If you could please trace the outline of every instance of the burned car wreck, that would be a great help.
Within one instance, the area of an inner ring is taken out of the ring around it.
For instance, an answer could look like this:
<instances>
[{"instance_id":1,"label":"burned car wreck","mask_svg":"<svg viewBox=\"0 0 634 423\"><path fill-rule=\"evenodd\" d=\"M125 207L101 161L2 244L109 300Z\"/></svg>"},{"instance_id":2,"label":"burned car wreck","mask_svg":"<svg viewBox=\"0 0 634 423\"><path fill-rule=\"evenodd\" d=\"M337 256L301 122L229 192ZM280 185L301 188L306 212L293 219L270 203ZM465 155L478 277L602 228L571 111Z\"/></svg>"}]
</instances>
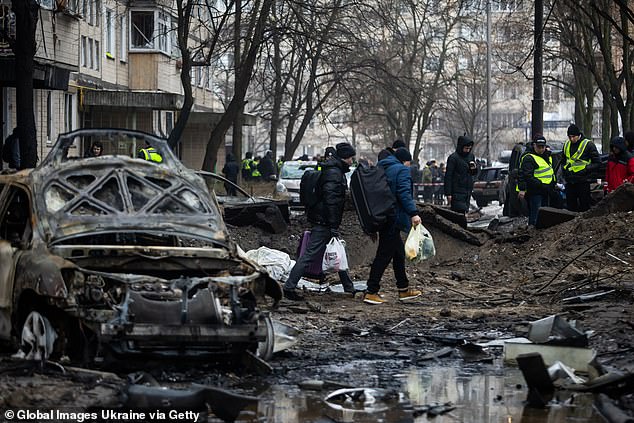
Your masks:
<instances>
[{"instance_id":1,"label":"burned car wreck","mask_svg":"<svg viewBox=\"0 0 634 423\"><path fill-rule=\"evenodd\" d=\"M5 340L17 340L27 358L40 359L65 355L84 362L107 356L206 356L210 354L249 354L267 360L273 352L273 327L269 315L258 308L258 302L269 296L276 302L282 297L280 287L260 266L239 255L236 245L230 241L215 197L210 195L202 178L182 165L162 139L136 131L85 129L61 135L45 160L36 169L0 173L0 336ZM96 142L103 144L103 155L96 157L81 157L87 143ZM137 158L137 150L152 147L152 160Z\"/></svg>"}]
</instances>

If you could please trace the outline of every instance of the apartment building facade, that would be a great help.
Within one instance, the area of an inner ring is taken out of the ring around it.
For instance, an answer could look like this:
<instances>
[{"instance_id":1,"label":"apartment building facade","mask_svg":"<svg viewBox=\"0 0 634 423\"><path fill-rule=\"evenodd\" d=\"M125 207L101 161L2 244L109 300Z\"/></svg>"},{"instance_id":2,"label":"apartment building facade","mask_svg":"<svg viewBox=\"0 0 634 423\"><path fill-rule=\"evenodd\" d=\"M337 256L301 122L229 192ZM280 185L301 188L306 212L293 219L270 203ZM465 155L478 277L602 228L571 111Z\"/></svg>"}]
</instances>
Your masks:
<instances>
[{"instance_id":1,"label":"apartment building facade","mask_svg":"<svg viewBox=\"0 0 634 423\"><path fill-rule=\"evenodd\" d=\"M180 78L181 62L175 38L176 21L171 1L77 0L39 0L40 10L36 39L37 43L34 102L39 158L45 157L58 135L73 129L95 127L116 127L134 129L165 136L172 130L183 102L183 91ZM193 69L191 77L194 99L194 107L181 141L178 153L184 163L193 168L200 168L211 129L222 112L215 71L211 66L198 66ZM2 136L6 138L15 126L15 76L13 72L13 54L6 39L0 39L0 81L2 100ZM11 0L0 0L0 24L15 31L15 22L11 12ZM218 155L224 160L224 149Z\"/></svg>"}]
</instances>

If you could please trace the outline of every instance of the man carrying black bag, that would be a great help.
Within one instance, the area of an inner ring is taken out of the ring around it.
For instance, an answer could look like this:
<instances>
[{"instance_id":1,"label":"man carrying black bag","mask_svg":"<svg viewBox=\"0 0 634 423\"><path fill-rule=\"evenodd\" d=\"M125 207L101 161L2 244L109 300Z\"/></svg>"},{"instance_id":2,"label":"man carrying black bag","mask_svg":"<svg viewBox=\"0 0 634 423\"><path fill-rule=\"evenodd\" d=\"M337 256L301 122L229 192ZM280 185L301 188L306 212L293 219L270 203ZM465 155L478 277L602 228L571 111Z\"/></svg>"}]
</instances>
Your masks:
<instances>
[{"instance_id":1,"label":"man carrying black bag","mask_svg":"<svg viewBox=\"0 0 634 423\"><path fill-rule=\"evenodd\" d=\"M298 294L296 290L298 283L306 268L315 258L332 237L339 237L338 230L342 220L347 182L345 175L348 171L356 153L353 147L348 143L338 143L336 147L336 152L328 157L321 165L321 174L318 185L319 199L314 205L306 207L307 220L313 224L310 241L304 255L300 257L292 269L288 278L283 287L284 295L287 299L295 301L303 300L302 296ZM345 292L354 293L354 286L346 270L338 273Z\"/></svg>"}]
</instances>

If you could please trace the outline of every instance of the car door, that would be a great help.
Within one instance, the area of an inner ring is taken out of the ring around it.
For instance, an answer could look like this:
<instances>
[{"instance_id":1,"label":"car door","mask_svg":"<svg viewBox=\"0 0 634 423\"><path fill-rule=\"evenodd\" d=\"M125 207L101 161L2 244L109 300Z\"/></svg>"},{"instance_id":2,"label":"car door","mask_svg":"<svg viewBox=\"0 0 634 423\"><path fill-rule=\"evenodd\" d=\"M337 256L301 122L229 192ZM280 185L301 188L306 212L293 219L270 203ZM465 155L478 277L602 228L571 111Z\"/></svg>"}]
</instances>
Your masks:
<instances>
[{"instance_id":1,"label":"car door","mask_svg":"<svg viewBox=\"0 0 634 423\"><path fill-rule=\"evenodd\" d=\"M0 188L0 339L9 339L11 331L11 319L15 270L16 264L23 248L30 244L31 236L31 221L30 217L31 209L28 195L25 189L14 185L8 184Z\"/></svg>"},{"instance_id":2,"label":"car door","mask_svg":"<svg viewBox=\"0 0 634 423\"><path fill-rule=\"evenodd\" d=\"M12 297L11 293L12 289L12 282L14 270L14 264L13 257L15 249L9 241L0 236L0 339L9 339L11 327L11 319L10 321ZM0 183L0 216L4 216L7 203L5 200L6 194L5 185Z\"/></svg>"}]
</instances>

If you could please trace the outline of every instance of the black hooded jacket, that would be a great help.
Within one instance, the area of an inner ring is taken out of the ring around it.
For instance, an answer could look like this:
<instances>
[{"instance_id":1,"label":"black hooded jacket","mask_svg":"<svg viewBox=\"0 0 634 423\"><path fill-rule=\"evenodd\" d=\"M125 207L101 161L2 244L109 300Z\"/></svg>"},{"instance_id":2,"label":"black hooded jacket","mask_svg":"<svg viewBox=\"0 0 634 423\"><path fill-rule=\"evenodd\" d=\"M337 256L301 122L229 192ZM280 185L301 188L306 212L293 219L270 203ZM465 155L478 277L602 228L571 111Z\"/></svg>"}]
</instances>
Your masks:
<instances>
[{"instance_id":1,"label":"black hooded jacket","mask_svg":"<svg viewBox=\"0 0 634 423\"><path fill-rule=\"evenodd\" d=\"M444 195L453 197L452 202L461 206L462 211L467 211L469 207L470 198L473 187L474 181L469 169L469 162L475 161L474 155L470 152L466 154L462 151L464 146L474 142L468 138L461 135L458 140L456 151L449 156L447 160L444 182Z\"/></svg>"},{"instance_id":2,"label":"black hooded jacket","mask_svg":"<svg viewBox=\"0 0 634 423\"><path fill-rule=\"evenodd\" d=\"M238 163L234 159L233 153L228 153L226 156L226 162L222 170L222 172L227 179L237 184L238 175L240 171L240 167Z\"/></svg>"},{"instance_id":3,"label":"black hooded jacket","mask_svg":"<svg viewBox=\"0 0 634 423\"><path fill-rule=\"evenodd\" d=\"M258 169L264 181L269 181L271 178L271 176L276 174L275 167L272 157L272 153L268 152L259 162Z\"/></svg>"},{"instance_id":4,"label":"black hooded jacket","mask_svg":"<svg viewBox=\"0 0 634 423\"><path fill-rule=\"evenodd\" d=\"M320 201L313 207L306 210L307 217L310 222L326 226L332 229L338 229L341 224L347 187L347 182L345 174L349 169L349 165L334 154L325 160L321 165L321 175L319 184L320 188Z\"/></svg>"}]
</instances>

